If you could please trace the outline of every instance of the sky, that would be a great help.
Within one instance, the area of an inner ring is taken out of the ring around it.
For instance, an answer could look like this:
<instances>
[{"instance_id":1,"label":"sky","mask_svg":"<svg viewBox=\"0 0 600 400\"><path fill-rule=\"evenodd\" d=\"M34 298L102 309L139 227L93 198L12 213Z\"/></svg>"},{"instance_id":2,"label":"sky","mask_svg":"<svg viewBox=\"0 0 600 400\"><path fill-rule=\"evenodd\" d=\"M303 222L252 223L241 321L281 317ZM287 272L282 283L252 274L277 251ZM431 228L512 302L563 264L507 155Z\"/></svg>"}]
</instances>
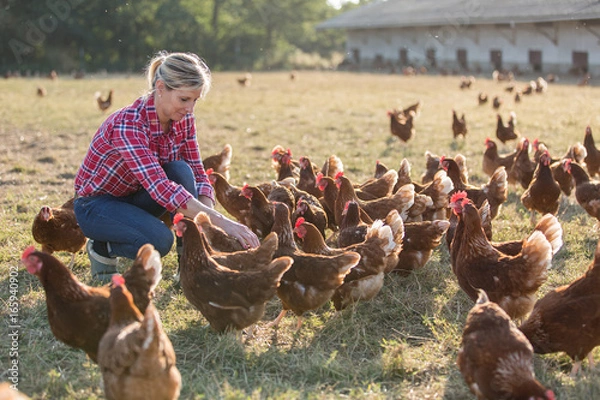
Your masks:
<instances>
[{"instance_id":1,"label":"sky","mask_svg":"<svg viewBox=\"0 0 600 400\"><path fill-rule=\"evenodd\" d=\"M358 0L327 0L327 3L337 9L341 8L341 5L349 2L358 3Z\"/></svg>"}]
</instances>

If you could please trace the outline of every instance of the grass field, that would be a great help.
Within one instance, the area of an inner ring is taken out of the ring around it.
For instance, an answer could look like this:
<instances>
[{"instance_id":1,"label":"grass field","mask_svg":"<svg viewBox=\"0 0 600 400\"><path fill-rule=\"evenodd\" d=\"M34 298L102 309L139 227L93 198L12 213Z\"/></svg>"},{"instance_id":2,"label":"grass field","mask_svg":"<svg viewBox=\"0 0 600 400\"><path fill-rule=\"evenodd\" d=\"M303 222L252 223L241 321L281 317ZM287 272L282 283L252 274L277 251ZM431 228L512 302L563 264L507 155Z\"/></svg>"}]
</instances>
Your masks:
<instances>
[{"instance_id":1,"label":"grass field","mask_svg":"<svg viewBox=\"0 0 600 400\"><path fill-rule=\"evenodd\" d=\"M415 181L425 169L425 150L441 155L464 154L467 158L471 183L483 183L487 178L480 167L485 138L495 135L496 112L490 105L478 106L477 92L503 96L504 104L499 110L505 117L513 109L518 115L518 128L524 136L546 142L553 155L561 156L572 143L582 141L587 124L600 133L600 116L597 105L600 89L562 82L550 85L547 93L527 96L517 105L502 85L480 76L470 90L459 90L459 77L381 75L325 72L302 72L293 83L286 73L254 73L251 87L239 87L234 73L215 73L213 89L195 108L200 145L204 157L220 151L225 142L233 146L231 181L235 185L259 183L276 177L270 163L270 151L276 143L291 148L295 159L305 154L318 164L334 153L344 161L347 176L358 182L372 176L377 159L395 169L403 158L410 160ZM206 322L173 285L171 277L177 267L174 251L163 259L163 280L157 290L155 302L177 354L177 365L183 377L181 399L334 399L459 399L472 398L455 364L464 322L472 303L459 288L452 273L447 249L443 243L434 253L428 264L408 277L388 276L382 292L373 300L335 314L332 304L308 315L301 330L294 333L295 319L287 316L277 330L266 328L266 323L276 317L281 307L277 298L272 300L253 340L241 344L233 334L217 335L205 326ZM103 399L101 371L82 353L55 340L48 326L44 292L36 278L28 274L18 263L23 249L33 243L30 224L42 204L59 205L73 193L73 178L97 127L108 114L102 114L95 105L94 92L115 89L112 111L131 102L146 90L146 82L141 76L87 77L82 80L9 79L0 82L0 284L1 299L9 299L10 272L18 269L18 310L11 312L6 301L1 304L0 353L1 380L9 379L10 352L16 350L9 337L10 313L18 318L18 389L35 399ZM564 227L564 247L556 254L548 281L540 290L540 296L554 286L569 283L587 268L599 237L595 223L571 197L561 204L558 216ZM540 381L554 390L558 399L591 399L600 397L600 372L587 370L575 379L570 379L571 360L562 353L535 357L535 372ZM509 198L494 223L495 240L521 239L531 231L528 212L519 201L523 189L511 187ZM411 104L420 98L424 105L416 123L416 135L407 145L390 135L387 109ZM452 140L451 109L466 114L469 131L466 139ZM85 254L78 254L73 271L83 282L90 282L89 263ZM46 87L47 97L36 97L36 86ZM515 144L506 144L499 151L510 152ZM69 254L59 252L57 256L68 263ZM529 78L517 81L522 87Z\"/></svg>"}]
</instances>

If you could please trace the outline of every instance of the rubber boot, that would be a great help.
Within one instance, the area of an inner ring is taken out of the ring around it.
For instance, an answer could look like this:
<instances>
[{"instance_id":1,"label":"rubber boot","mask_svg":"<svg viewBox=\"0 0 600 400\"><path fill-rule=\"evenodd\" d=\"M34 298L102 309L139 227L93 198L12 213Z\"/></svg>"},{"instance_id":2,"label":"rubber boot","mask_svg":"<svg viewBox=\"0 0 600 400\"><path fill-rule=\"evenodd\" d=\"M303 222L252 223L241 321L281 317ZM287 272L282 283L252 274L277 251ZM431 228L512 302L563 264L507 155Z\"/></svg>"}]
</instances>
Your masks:
<instances>
[{"instance_id":1,"label":"rubber boot","mask_svg":"<svg viewBox=\"0 0 600 400\"><path fill-rule=\"evenodd\" d=\"M93 248L93 243L92 239L87 241L86 248L91 265L92 278L99 281L103 283L107 283L111 281L113 275L118 274L117 267L117 258L104 257L97 253Z\"/></svg>"}]
</instances>

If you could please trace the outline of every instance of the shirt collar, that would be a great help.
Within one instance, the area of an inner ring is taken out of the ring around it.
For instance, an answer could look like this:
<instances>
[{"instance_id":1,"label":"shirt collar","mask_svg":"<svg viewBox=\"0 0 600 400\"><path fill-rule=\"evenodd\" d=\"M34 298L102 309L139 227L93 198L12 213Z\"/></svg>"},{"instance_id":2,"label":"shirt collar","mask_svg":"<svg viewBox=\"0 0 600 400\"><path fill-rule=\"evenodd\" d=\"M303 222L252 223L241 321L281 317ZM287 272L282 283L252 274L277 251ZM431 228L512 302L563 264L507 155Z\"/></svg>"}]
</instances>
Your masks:
<instances>
[{"instance_id":1,"label":"shirt collar","mask_svg":"<svg viewBox=\"0 0 600 400\"><path fill-rule=\"evenodd\" d=\"M153 136L159 136L163 135L163 131L161 126L155 104L154 93L152 93L147 96L146 100L146 104L145 106L150 127L150 131Z\"/></svg>"}]
</instances>

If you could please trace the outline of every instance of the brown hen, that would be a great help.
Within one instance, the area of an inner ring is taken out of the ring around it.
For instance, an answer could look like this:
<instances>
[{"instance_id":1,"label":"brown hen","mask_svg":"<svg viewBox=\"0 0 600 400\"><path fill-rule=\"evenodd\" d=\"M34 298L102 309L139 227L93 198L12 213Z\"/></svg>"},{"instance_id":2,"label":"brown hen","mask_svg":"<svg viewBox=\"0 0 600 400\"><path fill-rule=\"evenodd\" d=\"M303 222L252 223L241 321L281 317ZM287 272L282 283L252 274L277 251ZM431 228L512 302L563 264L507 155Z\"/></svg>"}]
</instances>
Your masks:
<instances>
[{"instance_id":1,"label":"brown hen","mask_svg":"<svg viewBox=\"0 0 600 400\"><path fill-rule=\"evenodd\" d=\"M48 253L37 251L31 246L22 253L22 262L29 273L37 276L45 291L48 320L52 332L57 339L71 347L83 350L88 355L92 361L97 362L98 344L109 326L110 314L109 296L110 292L108 286L96 287L87 286L78 280L63 263ZM129 270L124 275L127 283L132 289L132 294L137 308L141 311L145 311L155 288L161 277L162 264L158 252L148 243L140 249L137 256Z\"/></svg>"},{"instance_id":2,"label":"brown hen","mask_svg":"<svg viewBox=\"0 0 600 400\"><path fill-rule=\"evenodd\" d=\"M520 326L521 330L530 341L536 353L544 354L558 352L565 352L574 362L570 376L575 376L580 368L583 358L588 357L590 368L594 365L592 350L600 344L600 294L597 289L600 285L600 242L595 249L594 259L584 274L570 284L561 286L550 291L544 297L537 301L528 319Z\"/></svg>"},{"instance_id":3,"label":"brown hen","mask_svg":"<svg viewBox=\"0 0 600 400\"><path fill-rule=\"evenodd\" d=\"M522 318L530 312L536 299L536 292L546 280L553 256L553 245L542 233L536 230L523 242L521 252L515 255L506 255L492 245L484 234L478 210L468 198L458 200L454 197L451 204L453 211L459 219L450 248L452 269L456 276L460 287L474 302L477 298L477 289L482 289L487 292L491 300L500 305L511 318ZM550 216L556 226L561 226L555 216Z\"/></svg>"},{"instance_id":4,"label":"brown hen","mask_svg":"<svg viewBox=\"0 0 600 400\"><path fill-rule=\"evenodd\" d=\"M535 377L533 369L533 349L525 336L520 332L507 314L496 304L490 301L485 291L480 289L475 304L469 313L463 331L461 345L457 357L457 365L470 391L479 399L550 400L555 400L554 393L542 385Z\"/></svg>"},{"instance_id":5,"label":"brown hen","mask_svg":"<svg viewBox=\"0 0 600 400\"><path fill-rule=\"evenodd\" d=\"M144 314L139 311L133 302L132 294L128 291L123 277L115 274L109 298L111 314L109 327L99 343L98 354L98 363L101 368L106 398L113 400L136 400L149 399L174 400L180 397L181 376L176 366L176 356L171 342L163 330L158 312L152 304L147 307Z\"/></svg>"},{"instance_id":6,"label":"brown hen","mask_svg":"<svg viewBox=\"0 0 600 400\"><path fill-rule=\"evenodd\" d=\"M274 206L274 218L273 231L278 234L279 244L275 256L290 256L293 260L293 266L282 276L280 285L277 289L277 294L282 303L282 310L278 316L270 325L277 326L290 309L297 317L296 329L299 329L302 323L302 316L308 311L315 310L319 308L331 299L336 289L342 285L345 277L360 261L360 255L352 251L348 251L338 255L330 256L306 253L299 249L295 243L293 229L291 224L289 210L285 204L277 202Z\"/></svg>"},{"instance_id":7,"label":"brown hen","mask_svg":"<svg viewBox=\"0 0 600 400\"><path fill-rule=\"evenodd\" d=\"M41 250L51 254L56 251L66 251L71 253L70 267L74 264L75 254L84 248L87 240L79 226L73 208L74 199L72 198L59 207L43 206L34 219L32 225L32 235L34 240L43 246Z\"/></svg>"},{"instance_id":8,"label":"brown hen","mask_svg":"<svg viewBox=\"0 0 600 400\"><path fill-rule=\"evenodd\" d=\"M178 214L174 220L174 225L177 235L183 238L183 250L180 262L181 269L180 276L181 287L186 298L195 308L199 310L216 332L239 331L254 324L261 319L264 314L266 304L275 294L282 276L290 267L293 260L289 257L282 257L274 259L267 264L259 264L241 266L237 268L229 268L220 264L209 253L203 233L199 231L194 221ZM243 258L237 260L245 263Z\"/></svg>"}]
</instances>

